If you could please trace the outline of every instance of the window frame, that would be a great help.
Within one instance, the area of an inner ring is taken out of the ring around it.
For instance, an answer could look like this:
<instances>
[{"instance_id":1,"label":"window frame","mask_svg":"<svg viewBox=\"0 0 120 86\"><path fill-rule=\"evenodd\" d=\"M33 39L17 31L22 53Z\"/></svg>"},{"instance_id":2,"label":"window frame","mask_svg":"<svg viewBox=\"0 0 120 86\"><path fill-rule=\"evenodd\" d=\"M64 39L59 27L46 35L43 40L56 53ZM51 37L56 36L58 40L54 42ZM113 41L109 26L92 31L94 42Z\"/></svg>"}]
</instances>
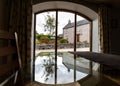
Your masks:
<instances>
[{"instance_id":1,"label":"window frame","mask_svg":"<svg viewBox=\"0 0 120 86\"><path fill-rule=\"evenodd\" d=\"M48 9L50 10L45 10L38 12L34 13L34 45L33 43L34 47L33 50L34 48L33 52L34 50L33 54L34 52L33 57L33 65L32 69L33 67L32 71L33 75L32 73L33 77L32 75L32 80L35 81L35 42L36 36L35 38L36 28L36 15L44 12L46 12L50 11L48 12L52 11L50 12L55 11L56 15L56 20L55 35L55 60L56 64L55 62L56 67L55 65L55 71L57 71L57 63L56 65L57 61L57 34L58 30L57 32L58 28L58 13L59 11L64 12L73 13L74 15L75 20L74 18L75 22L74 20L75 23L74 30L75 35L74 33L74 51L76 51L76 36L77 36L76 32L77 26L76 27L77 23L76 25L77 21L77 15L78 15L84 18L90 22L90 30L89 31L90 35L89 33L90 37L89 35L90 39L89 37L90 41L90 51L92 51L92 27L93 29L92 24L92 20L83 14L79 13L75 11L63 9ZM90 69L89 73L92 74L92 63L90 60L90 67L91 71ZM55 80L58 80L56 79L57 75L58 74L55 74ZM76 78L75 74L77 73L74 73L74 79L76 79ZM76 70L76 66L74 66L74 70ZM75 65L76 63L76 61L74 60ZM76 58L76 56L73 57ZM54 82L57 83L57 81Z\"/></svg>"}]
</instances>

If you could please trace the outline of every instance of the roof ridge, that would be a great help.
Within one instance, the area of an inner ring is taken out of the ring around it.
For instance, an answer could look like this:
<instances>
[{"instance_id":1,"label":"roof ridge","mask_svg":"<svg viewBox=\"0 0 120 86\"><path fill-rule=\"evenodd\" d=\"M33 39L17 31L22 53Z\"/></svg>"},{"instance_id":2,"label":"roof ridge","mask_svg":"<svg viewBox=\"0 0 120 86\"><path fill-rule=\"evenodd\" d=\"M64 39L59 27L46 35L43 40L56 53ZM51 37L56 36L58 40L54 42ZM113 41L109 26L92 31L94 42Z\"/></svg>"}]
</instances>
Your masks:
<instances>
[{"instance_id":1,"label":"roof ridge","mask_svg":"<svg viewBox=\"0 0 120 86\"><path fill-rule=\"evenodd\" d=\"M88 24L90 22L88 20L85 19L77 21L77 26L84 25L84 24ZM70 28L74 26L74 22L66 24L63 28L64 29Z\"/></svg>"}]
</instances>

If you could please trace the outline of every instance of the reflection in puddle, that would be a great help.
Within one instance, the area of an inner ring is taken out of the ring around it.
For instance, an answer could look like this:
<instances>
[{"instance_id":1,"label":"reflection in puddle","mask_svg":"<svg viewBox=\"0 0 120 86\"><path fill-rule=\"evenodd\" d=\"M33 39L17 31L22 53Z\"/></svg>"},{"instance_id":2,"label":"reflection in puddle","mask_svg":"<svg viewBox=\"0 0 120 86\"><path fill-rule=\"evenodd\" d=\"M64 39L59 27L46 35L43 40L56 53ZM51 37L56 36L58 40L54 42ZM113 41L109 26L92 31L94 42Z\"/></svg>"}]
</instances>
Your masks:
<instances>
[{"instance_id":1,"label":"reflection in puddle","mask_svg":"<svg viewBox=\"0 0 120 86\"><path fill-rule=\"evenodd\" d=\"M35 81L41 82L42 83L51 84L55 84L55 79L57 79L57 84L62 84L74 82L74 63L73 65L74 61L73 56L69 54L69 55L65 53L58 53L57 60L57 73L55 73L55 57L54 53L39 53L39 55L37 55L35 62ZM89 74L85 73L84 73L76 69L76 81L82 79L82 78L87 76ZM57 74L57 78L55 78L55 74ZM69 56L69 60L68 58ZM79 64L78 66L80 66Z\"/></svg>"}]
</instances>

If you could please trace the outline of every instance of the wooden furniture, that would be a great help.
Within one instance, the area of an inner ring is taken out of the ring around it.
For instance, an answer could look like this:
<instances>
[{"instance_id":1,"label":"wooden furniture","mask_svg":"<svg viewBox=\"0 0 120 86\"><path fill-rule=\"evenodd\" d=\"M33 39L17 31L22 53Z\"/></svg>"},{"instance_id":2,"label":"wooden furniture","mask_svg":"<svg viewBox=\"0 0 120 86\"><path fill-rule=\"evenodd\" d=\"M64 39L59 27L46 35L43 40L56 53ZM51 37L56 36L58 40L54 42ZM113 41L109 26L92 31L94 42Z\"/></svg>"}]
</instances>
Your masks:
<instances>
[{"instance_id":1,"label":"wooden furniture","mask_svg":"<svg viewBox=\"0 0 120 86\"><path fill-rule=\"evenodd\" d=\"M15 33L5 32L0 32L0 86L41 86L40 83L36 82L25 82L23 78L24 74L23 76L22 64L19 50L18 39L16 31Z\"/></svg>"},{"instance_id":2,"label":"wooden furniture","mask_svg":"<svg viewBox=\"0 0 120 86\"><path fill-rule=\"evenodd\" d=\"M16 79L15 75L17 75L19 68L18 60L17 55L15 41L14 33L6 32L0 32L0 86L4 86L6 84L11 84L9 85L14 84L16 83Z\"/></svg>"},{"instance_id":3,"label":"wooden furniture","mask_svg":"<svg viewBox=\"0 0 120 86\"><path fill-rule=\"evenodd\" d=\"M79 57L87 59L91 61L96 62L102 65L102 67L107 66L105 69L108 67L108 69L111 68L109 69L111 70L106 70L107 73L103 74L102 72L102 75L106 77L119 85L120 85L120 74L119 76L120 72L119 74L120 68L120 56L118 55L108 54L93 52L69 52L71 53L78 56ZM109 73L110 71L110 75ZM103 72L103 69L102 70Z\"/></svg>"},{"instance_id":4,"label":"wooden furniture","mask_svg":"<svg viewBox=\"0 0 120 86\"><path fill-rule=\"evenodd\" d=\"M94 52L69 52L76 55L80 57L88 59L88 60L96 62L102 65L105 65L116 69L120 70L120 56L118 55L106 54Z\"/></svg>"}]
</instances>

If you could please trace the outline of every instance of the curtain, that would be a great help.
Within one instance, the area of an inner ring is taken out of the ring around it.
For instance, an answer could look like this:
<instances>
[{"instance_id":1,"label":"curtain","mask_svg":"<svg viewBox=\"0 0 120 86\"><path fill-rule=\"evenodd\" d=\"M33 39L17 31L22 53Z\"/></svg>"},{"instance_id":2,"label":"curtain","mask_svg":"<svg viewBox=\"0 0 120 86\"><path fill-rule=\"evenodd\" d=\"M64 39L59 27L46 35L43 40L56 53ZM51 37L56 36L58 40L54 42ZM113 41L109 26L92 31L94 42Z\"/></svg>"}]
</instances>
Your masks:
<instances>
[{"instance_id":1,"label":"curtain","mask_svg":"<svg viewBox=\"0 0 120 86\"><path fill-rule=\"evenodd\" d=\"M10 32L15 32L15 30L18 34L18 39L20 51L20 53L22 60L22 64L24 72L24 78L26 79L30 79L31 75L30 70L31 72L30 62L31 64L30 60L31 62L31 39L30 41L31 37L31 30L32 14L32 7L31 0L12 0L11 3L10 16L9 31Z\"/></svg>"},{"instance_id":2,"label":"curtain","mask_svg":"<svg viewBox=\"0 0 120 86\"><path fill-rule=\"evenodd\" d=\"M110 44L111 46L110 39L110 34L111 26L110 28L111 21L111 17L110 13L111 15L110 11L111 12L109 7L105 5L101 5L98 10L99 18L99 29L100 43L100 49L101 53L111 53L111 48ZM100 65L100 70L102 73L109 74L113 74L114 71L113 70L111 67L104 65Z\"/></svg>"},{"instance_id":3,"label":"curtain","mask_svg":"<svg viewBox=\"0 0 120 86\"><path fill-rule=\"evenodd\" d=\"M110 53L110 8L104 5L102 5L98 8L99 20L99 29L100 43L100 51L103 53Z\"/></svg>"}]
</instances>

